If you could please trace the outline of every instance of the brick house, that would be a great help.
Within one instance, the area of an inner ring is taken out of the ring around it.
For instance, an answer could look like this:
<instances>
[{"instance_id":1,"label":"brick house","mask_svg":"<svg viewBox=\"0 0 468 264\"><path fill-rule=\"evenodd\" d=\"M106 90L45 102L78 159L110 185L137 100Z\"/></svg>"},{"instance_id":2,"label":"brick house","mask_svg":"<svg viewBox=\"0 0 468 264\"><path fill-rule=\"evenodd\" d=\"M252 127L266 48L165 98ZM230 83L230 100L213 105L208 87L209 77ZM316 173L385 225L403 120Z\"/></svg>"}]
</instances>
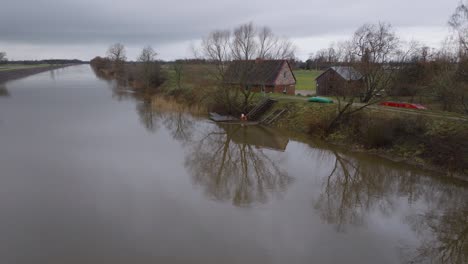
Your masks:
<instances>
[{"instance_id":1,"label":"brick house","mask_svg":"<svg viewBox=\"0 0 468 264\"><path fill-rule=\"evenodd\" d=\"M363 76L356 70L352 67L348 66L335 66L330 68L324 72L316 78L316 94L324 96L331 95L356 95L360 93L363 86Z\"/></svg>"},{"instance_id":2,"label":"brick house","mask_svg":"<svg viewBox=\"0 0 468 264\"><path fill-rule=\"evenodd\" d=\"M296 80L291 67L287 60L266 60L259 59L255 60L240 60L231 62L225 74L224 83L230 85L237 86L241 86L242 89L250 89L254 92L279 93L283 93L293 95L295 95L295 90Z\"/></svg>"}]
</instances>

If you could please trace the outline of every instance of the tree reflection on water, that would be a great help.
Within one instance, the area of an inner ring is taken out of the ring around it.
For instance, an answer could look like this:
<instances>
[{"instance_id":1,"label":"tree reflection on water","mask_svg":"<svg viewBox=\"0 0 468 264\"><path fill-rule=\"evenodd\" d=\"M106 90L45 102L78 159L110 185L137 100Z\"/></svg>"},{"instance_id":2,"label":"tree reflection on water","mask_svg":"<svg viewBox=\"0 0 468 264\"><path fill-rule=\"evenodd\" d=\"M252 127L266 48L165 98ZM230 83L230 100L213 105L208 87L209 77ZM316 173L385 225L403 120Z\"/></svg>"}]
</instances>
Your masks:
<instances>
[{"instance_id":1,"label":"tree reflection on water","mask_svg":"<svg viewBox=\"0 0 468 264\"><path fill-rule=\"evenodd\" d=\"M6 97L10 95L7 89L5 84L0 84L0 97Z\"/></svg>"},{"instance_id":2,"label":"tree reflection on water","mask_svg":"<svg viewBox=\"0 0 468 264\"><path fill-rule=\"evenodd\" d=\"M142 123L148 131L155 132L162 126L166 128L174 139L182 143L188 151L185 160L185 167L192 176L194 182L204 187L207 195L216 200L230 201L237 206L247 206L257 202L266 202L271 194L279 194L285 191L292 179L286 172L281 164L282 160L271 155L267 155L266 151L284 151L289 140L280 136L267 129L234 125L222 125L205 123L196 130L194 117L186 113L183 106L174 103L166 106L169 110L162 107L154 107L149 100L140 100L137 104L137 109Z\"/></svg>"},{"instance_id":3,"label":"tree reflection on water","mask_svg":"<svg viewBox=\"0 0 468 264\"><path fill-rule=\"evenodd\" d=\"M283 168L281 165L281 159L275 159L271 156L266 154L264 148L247 143L247 140L238 137L238 132L244 132L250 128L238 126L212 126L208 132L200 134L201 138L195 140L191 146L191 151L186 157L185 166L192 175L194 182L204 186L207 195L217 200L230 200L234 205L239 206L249 205L255 202L264 202L268 200L269 194L284 192L292 179Z\"/></svg>"},{"instance_id":4,"label":"tree reflection on water","mask_svg":"<svg viewBox=\"0 0 468 264\"><path fill-rule=\"evenodd\" d=\"M330 164L329 172L321 178L322 184L319 195L313 202L314 207L325 222L334 226L337 232L346 232L348 227L366 225L371 213L377 212L389 218L399 215L415 232L420 243L408 245L402 242L401 251L403 260L410 263L468 263L468 199L465 184L435 177L424 176L418 171L379 160L352 155L326 148L322 150L313 147L314 152L322 156L326 164ZM155 109L150 100L137 100L137 109L142 123L150 132L155 132L163 125L174 139L182 143L187 152L184 165L195 183L203 187L206 195L218 201L228 201L237 206L247 206L268 201L272 196L284 193L292 181L292 177L286 172L280 152L285 151L288 139L277 135L271 131L260 128L213 124L200 121L185 112L183 107L173 107L169 110ZM401 215L401 205L409 207L408 215Z\"/></svg>"},{"instance_id":5,"label":"tree reflection on water","mask_svg":"<svg viewBox=\"0 0 468 264\"><path fill-rule=\"evenodd\" d=\"M431 208L428 212L418 215L412 216L409 220L412 227L418 234L422 241L420 246L415 251L412 263L468 263L468 196L461 194L461 201L458 197L450 202L448 206L444 203L442 208Z\"/></svg>"},{"instance_id":6,"label":"tree reflection on water","mask_svg":"<svg viewBox=\"0 0 468 264\"><path fill-rule=\"evenodd\" d=\"M422 200L427 207L423 209L412 208L409 215L403 218L417 234L421 243L415 248L408 245L401 245L402 256L408 263L468 263L468 199L466 189L466 184L460 183L460 185L440 179L425 177L404 169L393 168L389 170L385 164L350 157L335 151L330 151L334 157L334 165L329 174L324 180L322 191L318 198L314 203L314 208L320 212L321 216L326 222L335 226L338 232L346 232L346 228L350 225L363 225L371 212L377 211L389 217L393 216L397 208L398 199L405 197L410 207Z\"/></svg>"},{"instance_id":7,"label":"tree reflection on water","mask_svg":"<svg viewBox=\"0 0 468 264\"><path fill-rule=\"evenodd\" d=\"M388 167L375 164L347 156L336 151L330 151L334 158L334 164L329 175L324 180L322 191L314 206L321 214L322 219L331 224L335 225L337 231L345 231L348 225L358 225L363 224L366 215L369 211L377 209L385 215L390 215L394 209L394 200L397 191L394 185L395 170L388 170ZM418 195L411 187L410 181L408 192L413 197ZM406 172L405 178L409 180L413 178L410 172Z\"/></svg>"}]
</instances>

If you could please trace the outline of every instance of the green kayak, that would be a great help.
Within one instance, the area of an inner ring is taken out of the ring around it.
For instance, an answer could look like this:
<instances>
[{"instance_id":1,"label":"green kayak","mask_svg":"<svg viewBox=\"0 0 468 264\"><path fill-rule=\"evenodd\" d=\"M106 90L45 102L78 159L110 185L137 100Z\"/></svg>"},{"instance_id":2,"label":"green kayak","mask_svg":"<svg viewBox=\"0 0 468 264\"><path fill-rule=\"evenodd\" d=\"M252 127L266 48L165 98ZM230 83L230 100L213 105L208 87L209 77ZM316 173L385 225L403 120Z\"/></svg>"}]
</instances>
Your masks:
<instances>
[{"instance_id":1,"label":"green kayak","mask_svg":"<svg viewBox=\"0 0 468 264\"><path fill-rule=\"evenodd\" d=\"M328 98L318 97L312 97L308 99L308 102L325 103L329 104L334 102L332 101L334 100L326 99Z\"/></svg>"}]
</instances>

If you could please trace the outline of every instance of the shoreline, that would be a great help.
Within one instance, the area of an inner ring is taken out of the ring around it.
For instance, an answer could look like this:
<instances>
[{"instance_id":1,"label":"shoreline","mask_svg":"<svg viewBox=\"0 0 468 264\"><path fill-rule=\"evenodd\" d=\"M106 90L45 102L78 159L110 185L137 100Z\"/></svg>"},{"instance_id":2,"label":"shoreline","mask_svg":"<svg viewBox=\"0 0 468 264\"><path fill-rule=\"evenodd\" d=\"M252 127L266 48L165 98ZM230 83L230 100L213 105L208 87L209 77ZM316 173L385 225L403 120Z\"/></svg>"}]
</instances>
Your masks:
<instances>
[{"instance_id":1,"label":"shoreline","mask_svg":"<svg viewBox=\"0 0 468 264\"><path fill-rule=\"evenodd\" d=\"M44 72L57 69L66 67L71 66L70 64L66 64L64 65L54 66L40 67L34 68L14 69L10 70L0 71L0 84L6 83L6 82L19 79L33 75Z\"/></svg>"},{"instance_id":2,"label":"shoreline","mask_svg":"<svg viewBox=\"0 0 468 264\"><path fill-rule=\"evenodd\" d=\"M455 164L455 166L451 166L445 162L438 164L435 158L439 158L444 155L446 158L450 158L451 154L445 153L434 156L434 152L429 150L434 147L426 141L431 140L443 141L457 134L452 133L457 127L457 121L455 120L438 120L431 118L425 117L428 126L424 125L426 130L419 134L405 134L392 138L389 146L367 146L355 138L361 135L353 134L352 129L345 126L339 129L329 136L321 140L332 146L343 148L354 153L363 153L395 162L406 164L441 174L445 177L464 181L468 182L466 166L462 164ZM314 124L320 128L320 121L328 116L330 110L325 106L308 104L304 102L292 102L289 100L279 100L280 102L274 105L267 113L279 108L284 108L288 109L287 113L279 118L273 123L267 126L279 130L283 130L302 135L299 137L315 138L314 134L320 138L320 133L314 133L310 130ZM154 96L171 99L188 106L195 104L202 108L209 106L190 101L192 96L188 88L189 99L184 93L175 93L171 92L172 85L168 81L149 97L151 102ZM400 114L390 113L391 114L373 118L385 124L387 120L397 119L399 125L408 118ZM110 79L115 79L115 76L111 76L106 72L99 68L95 69L97 72ZM456 150L460 144L452 145L449 146L449 152ZM138 88L134 86L132 82L126 84L133 90L138 91ZM419 141L415 145L413 141L415 137L420 140L423 140L424 145ZM464 128L468 126L466 123L460 123ZM412 127L417 124L410 123L406 124ZM447 129L440 130L439 127L443 128L448 124ZM432 135L428 132L437 132ZM364 113L368 116L372 113Z\"/></svg>"}]
</instances>

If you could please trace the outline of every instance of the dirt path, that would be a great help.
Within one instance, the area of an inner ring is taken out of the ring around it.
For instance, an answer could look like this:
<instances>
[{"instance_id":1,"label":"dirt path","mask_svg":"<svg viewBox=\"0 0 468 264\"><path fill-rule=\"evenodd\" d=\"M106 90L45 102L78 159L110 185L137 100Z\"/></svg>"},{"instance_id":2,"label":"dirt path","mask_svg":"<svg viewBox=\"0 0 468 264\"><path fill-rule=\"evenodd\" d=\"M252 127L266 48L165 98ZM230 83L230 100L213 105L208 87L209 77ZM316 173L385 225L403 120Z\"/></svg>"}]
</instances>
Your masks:
<instances>
[{"instance_id":1,"label":"dirt path","mask_svg":"<svg viewBox=\"0 0 468 264\"><path fill-rule=\"evenodd\" d=\"M461 121L468 122L468 118L467 117L459 116L452 116L448 114L446 114L431 112L427 110L415 110L400 108L390 107L380 106L374 105L376 106L370 106L367 108L371 109L381 111L393 112L400 113L416 115L421 115L431 117L448 119Z\"/></svg>"},{"instance_id":2,"label":"dirt path","mask_svg":"<svg viewBox=\"0 0 468 264\"><path fill-rule=\"evenodd\" d=\"M459 121L468 122L468 117L466 117L452 113L444 113L432 112L429 110L417 110L401 108L383 106L375 105L371 105L366 108L372 110L390 112L406 114L417 115L421 115L434 118L440 118ZM280 99L294 100L300 102L307 101L308 97L290 96L286 95L274 99L282 100ZM353 104L358 107L363 105L359 103Z\"/></svg>"}]
</instances>

